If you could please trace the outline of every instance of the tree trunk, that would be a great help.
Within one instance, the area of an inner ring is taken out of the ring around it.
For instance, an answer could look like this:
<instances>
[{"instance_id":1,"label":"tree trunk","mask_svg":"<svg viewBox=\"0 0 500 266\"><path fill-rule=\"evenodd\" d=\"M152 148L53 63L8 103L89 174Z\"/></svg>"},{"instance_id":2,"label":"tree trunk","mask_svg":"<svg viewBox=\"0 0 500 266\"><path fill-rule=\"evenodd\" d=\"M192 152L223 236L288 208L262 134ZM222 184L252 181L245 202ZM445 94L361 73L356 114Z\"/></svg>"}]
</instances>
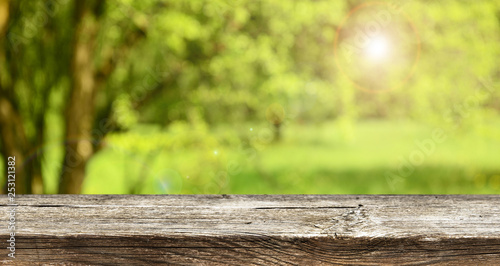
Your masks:
<instances>
[{"instance_id":1,"label":"tree trunk","mask_svg":"<svg viewBox=\"0 0 500 266\"><path fill-rule=\"evenodd\" d=\"M282 124L280 123L276 123L278 124L273 124L274 128L274 138L273 138L275 142L280 142L281 140L281 128Z\"/></svg>"},{"instance_id":2,"label":"tree trunk","mask_svg":"<svg viewBox=\"0 0 500 266\"><path fill-rule=\"evenodd\" d=\"M44 194L43 178L42 169L42 163L44 154L42 150L38 150L37 147L43 145L44 141L45 131L44 114L41 114L37 122L37 134L35 138L35 144L30 145L36 149L31 151L29 157L26 162L30 168L30 183L29 185L31 194Z\"/></svg>"},{"instance_id":3,"label":"tree trunk","mask_svg":"<svg viewBox=\"0 0 500 266\"><path fill-rule=\"evenodd\" d=\"M30 183L29 178L29 168L24 165L27 148L27 143L21 118L14 108L14 107L8 99L0 95L0 132L2 144L2 154L6 157L3 159L7 160L7 157L15 157L15 173L16 193L21 194L31 193L28 183ZM5 161L1 163L5 164Z\"/></svg>"},{"instance_id":4,"label":"tree trunk","mask_svg":"<svg viewBox=\"0 0 500 266\"><path fill-rule=\"evenodd\" d=\"M92 144L92 133L94 110L94 100L97 90L93 58L99 24L97 17L100 5L105 1L75 1L76 20L73 51L72 58L72 88L66 111L65 153L59 187L59 193L68 194L76 194L80 193L85 174L85 169L88 161L95 151Z\"/></svg>"},{"instance_id":5,"label":"tree trunk","mask_svg":"<svg viewBox=\"0 0 500 266\"><path fill-rule=\"evenodd\" d=\"M24 129L22 118L12 101L8 96L12 96L12 82L0 79L0 134L1 152L5 158L2 164L6 163L7 157L15 157L16 165L15 164L16 189L16 193L21 194L30 193L28 168L23 165L28 147L28 145ZM10 18L10 4L8 0L0 0L0 60L6 60L6 47L9 45L6 36Z\"/></svg>"}]
</instances>

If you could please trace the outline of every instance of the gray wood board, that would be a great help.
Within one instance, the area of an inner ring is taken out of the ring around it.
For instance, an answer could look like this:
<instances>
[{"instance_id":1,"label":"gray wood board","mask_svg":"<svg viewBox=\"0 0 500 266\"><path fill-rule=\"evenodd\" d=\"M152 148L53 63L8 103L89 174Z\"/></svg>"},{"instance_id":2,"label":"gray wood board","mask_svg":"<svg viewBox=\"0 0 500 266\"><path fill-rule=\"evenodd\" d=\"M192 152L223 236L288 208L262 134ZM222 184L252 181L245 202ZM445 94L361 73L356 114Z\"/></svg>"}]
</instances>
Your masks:
<instances>
[{"instance_id":1,"label":"gray wood board","mask_svg":"<svg viewBox=\"0 0 500 266\"><path fill-rule=\"evenodd\" d=\"M500 264L500 196L492 195L319 195L18 195L16 201L16 259L7 258L8 218L10 206L2 204L4 226L0 226L0 231L5 247L0 249L3 263L27 264L35 263L114 264L118 263L133 264L167 263L176 264L259 264L263 265L282 264L430 264Z\"/></svg>"}]
</instances>

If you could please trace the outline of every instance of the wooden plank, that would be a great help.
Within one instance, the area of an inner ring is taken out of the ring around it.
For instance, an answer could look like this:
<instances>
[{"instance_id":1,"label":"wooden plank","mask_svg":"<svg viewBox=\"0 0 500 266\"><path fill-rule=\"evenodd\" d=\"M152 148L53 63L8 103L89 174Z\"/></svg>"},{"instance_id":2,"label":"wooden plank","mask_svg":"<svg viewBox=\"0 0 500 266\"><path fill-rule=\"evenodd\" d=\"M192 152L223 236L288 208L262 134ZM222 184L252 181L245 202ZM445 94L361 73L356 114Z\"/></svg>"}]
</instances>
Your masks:
<instances>
[{"instance_id":1,"label":"wooden plank","mask_svg":"<svg viewBox=\"0 0 500 266\"><path fill-rule=\"evenodd\" d=\"M7 258L7 225L9 205L1 205L5 225L0 226L0 234L5 247L1 248L1 262L19 265L38 263L62 263L113 265L120 263L133 264L169 263L174 264L246 264L267 265L344 264L361 265L384 264L500 264L500 195L460 195L456 196L412 195L405 196L333 195L82 195L23 195L16 197L16 259Z\"/></svg>"}]
</instances>

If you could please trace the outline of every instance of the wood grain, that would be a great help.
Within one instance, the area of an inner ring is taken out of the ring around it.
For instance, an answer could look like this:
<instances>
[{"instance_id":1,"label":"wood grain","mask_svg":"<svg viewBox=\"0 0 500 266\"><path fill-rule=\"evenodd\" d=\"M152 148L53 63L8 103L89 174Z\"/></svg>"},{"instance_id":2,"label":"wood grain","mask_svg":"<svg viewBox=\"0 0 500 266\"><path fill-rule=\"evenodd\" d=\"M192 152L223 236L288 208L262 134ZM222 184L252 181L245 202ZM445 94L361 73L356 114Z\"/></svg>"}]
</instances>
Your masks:
<instances>
[{"instance_id":1,"label":"wood grain","mask_svg":"<svg viewBox=\"0 0 500 266\"><path fill-rule=\"evenodd\" d=\"M24 195L16 197L16 259L7 258L7 222L9 205L1 205L5 225L0 225L0 233L4 247L0 249L1 262L6 264L29 265L36 263L101 265L166 263L171 264L298 265L328 265L337 264L364 265L387 264L409 265L430 264L450 264L489 265L500 264L500 195L461 195L457 196L411 195L404 196L330 195L79 195Z\"/></svg>"}]
</instances>

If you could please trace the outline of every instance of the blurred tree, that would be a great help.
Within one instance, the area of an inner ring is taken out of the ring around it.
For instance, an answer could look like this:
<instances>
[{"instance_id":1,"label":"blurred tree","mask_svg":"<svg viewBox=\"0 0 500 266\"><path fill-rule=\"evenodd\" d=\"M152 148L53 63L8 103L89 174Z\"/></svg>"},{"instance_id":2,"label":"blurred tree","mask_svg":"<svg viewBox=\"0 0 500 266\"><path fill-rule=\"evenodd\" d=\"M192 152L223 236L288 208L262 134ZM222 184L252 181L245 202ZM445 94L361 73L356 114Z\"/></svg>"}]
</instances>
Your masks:
<instances>
[{"instance_id":1,"label":"blurred tree","mask_svg":"<svg viewBox=\"0 0 500 266\"><path fill-rule=\"evenodd\" d=\"M95 146L107 132L113 128L111 119L104 121L102 114L96 122L96 99L121 58L125 56L127 50L143 37L144 33L140 27L133 27L122 35L125 40L116 46L117 50L103 56L102 50L107 47L98 47L97 40L106 11L107 1L78 1L54 0L45 2L17 1L2 1L0 7L1 13L6 14L1 22L1 48L0 53L1 63L0 88L2 92L0 122L2 134L2 153L6 156L16 156L16 162L21 162L16 171L17 193L43 193L43 183L41 167L43 157L40 150L44 143L47 129L46 115L52 110L64 111L64 155L61 170L59 193L80 193L86 164L94 152ZM105 106L111 106L114 99L111 94L106 101ZM62 97L63 100L59 103L54 99ZM127 15L123 13L122 20Z\"/></svg>"},{"instance_id":2,"label":"blurred tree","mask_svg":"<svg viewBox=\"0 0 500 266\"><path fill-rule=\"evenodd\" d=\"M40 63L44 63L45 58L42 53L39 60L32 60L34 51L43 51L51 41L49 37L40 40L30 53L20 51L19 42L26 40L32 36L32 24L24 24L26 35L22 36L11 32L15 25L23 22L20 15L21 3L17 1L1 0L0 5L0 90L0 120L2 151L3 156L15 156L17 164L16 179L16 193L42 193L41 158L28 158L29 154L33 154L33 148L42 143L44 134L43 129L44 119L43 112L46 105L49 85L45 82L53 76L48 74L46 79L37 71ZM25 88L36 82L41 85L34 91L29 91ZM31 104L27 104L27 97L38 96ZM24 66L25 62L32 62L37 65L32 68ZM34 133L35 129L40 131Z\"/></svg>"},{"instance_id":3,"label":"blurred tree","mask_svg":"<svg viewBox=\"0 0 500 266\"><path fill-rule=\"evenodd\" d=\"M266 113L266 117L269 122L273 125L274 129L274 141L280 141L281 139L281 127L284 121L285 115L284 109L281 105L277 103L273 103L267 108Z\"/></svg>"},{"instance_id":4,"label":"blurred tree","mask_svg":"<svg viewBox=\"0 0 500 266\"><path fill-rule=\"evenodd\" d=\"M59 193L80 193L85 174L85 167L104 135L114 128L113 124L117 122L111 119L110 107L115 100L112 94L107 94L104 103L104 111L100 111L100 116L95 117L95 113L103 108L97 108L96 98L106 92L102 92L107 85L107 81L114 72L118 63L126 58L128 50L146 35L144 21L137 21L132 13L132 26L123 32L119 42L106 44L99 37L103 30L102 26L106 24L105 20L109 14L107 1L95 0L93 1L75 1L74 14L74 22L73 43L71 55L71 89L65 115L65 154L63 162L59 189ZM120 19L127 19L127 10L120 9L122 13ZM124 8L112 4L112 8ZM103 53L112 49L108 54ZM110 45L115 45L111 49Z\"/></svg>"},{"instance_id":5,"label":"blurred tree","mask_svg":"<svg viewBox=\"0 0 500 266\"><path fill-rule=\"evenodd\" d=\"M97 72L94 66L94 61L97 43L96 42L100 24L100 16L103 14L105 1L96 0L94 1L75 1L74 16L73 50L71 56L71 90L68 104L66 108L65 147L65 153L59 189L59 193L69 194L80 193L81 187L85 173L85 167L87 162L93 154L92 136L91 136L94 114L95 98L102 84L98 84L97 77Z\"/></svg>"}]
</instances>

